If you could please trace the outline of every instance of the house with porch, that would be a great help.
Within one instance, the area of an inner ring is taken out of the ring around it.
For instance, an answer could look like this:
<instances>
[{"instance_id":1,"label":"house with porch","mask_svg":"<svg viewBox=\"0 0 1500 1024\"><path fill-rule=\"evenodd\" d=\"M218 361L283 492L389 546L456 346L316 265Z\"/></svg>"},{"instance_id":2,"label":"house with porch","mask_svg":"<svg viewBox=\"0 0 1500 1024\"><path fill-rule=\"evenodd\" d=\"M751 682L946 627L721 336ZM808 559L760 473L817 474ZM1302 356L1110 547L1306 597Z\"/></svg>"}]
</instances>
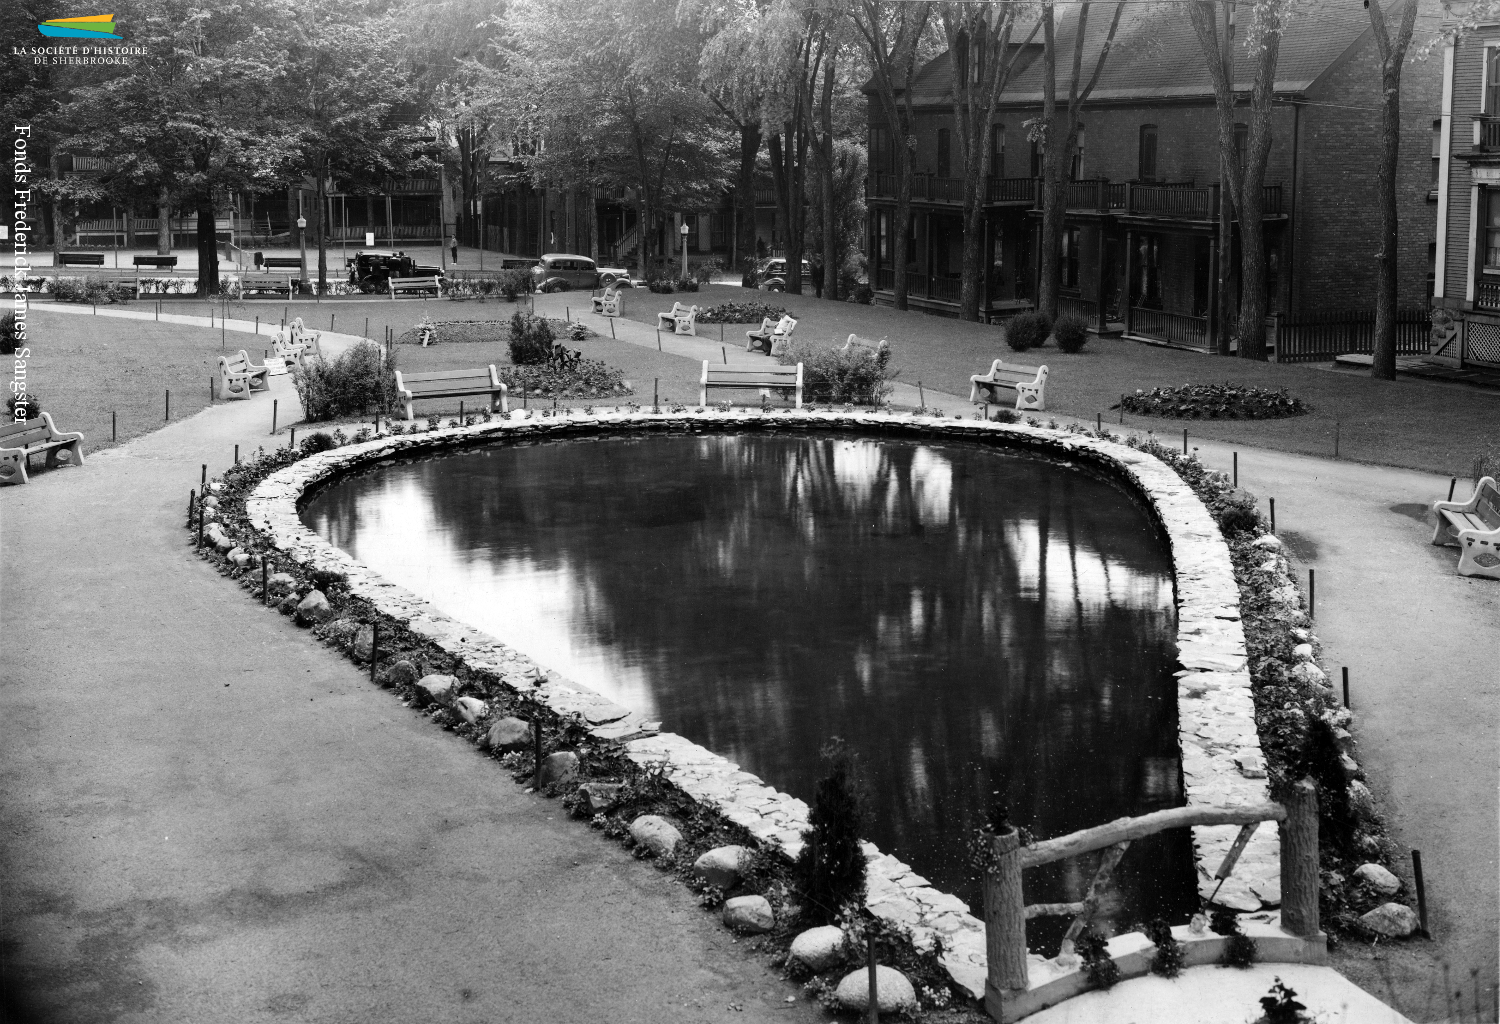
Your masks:
<instances>
[{"instance_id":1,"label":"house with porch","mask_svg":"<svg viewBox=\"0 0 1500 1024\"><path fill-rule=\"evenodd\" d=\"M1438 259L1434 282L1432 348L1429 358L1449 365L1500 368L1500 18L1450 39L1442 51L1441 135L1436 146L1438 222L1436 244Z\"/></svg>"},{"instance_id":2,"label":"house with porch","mask_svg":"<svg viewBox=\"0 0 1500 1024\"><path fill-rule=\"evenodd\" d=\"M1171 5L1127 5L1107 64L1083 114L1067 192L1066 225L1060 254L1063 308L1086 316L1094 329L1211 350L1217 338L1218 249L1238 246L1238 230L1221 235L1217 118L1210 76L1189 19ZM1265 181L1268 330L1304 323L1343 324L1350 332L1373 313L1379 221L1374 202L1380 135L1378 55L1363 0L1327 0L1290 21L1281 46L1272 118L1273 140ZM868 257L877 301L892 301L895 273L906 273L910 306L938 314L957 315L963 232L949 60L946 51L922 67L909 82L917 118L912 224L906 253L893 253L896 180L890 128L873 90L869 100ZM1036 42L1017 51L1015 68L995 118L984 214L982 313L993 320L1030 308L1038 291L1041 222L1040 155L1025 123L1042 115L1042 46ZM1399 306L1410 307L1403 345L1425 347L1425 317L1435 261L1438 115L1443 67L1430 59L1409 61L1403 75L1403 127L1397 187L1400 223ZM1248 95L1255 75L1251 53L1236 45L1233 81L1245 105L1236 134L1242 153L1249 131ZM1109 18L1095 17L1088 22L1082 66L1088 74L1104 40ZM1058 53L1071 55L1077 28L1077 7L1061 17L1056 33ZM1066 101L1070 60L1059 60L1059 96ZM1240 289L1237 261L1228 283L1233 317ZM1422 0L1422 15L1440 14L1438 0Z\"/></svg>"}]
</instances>

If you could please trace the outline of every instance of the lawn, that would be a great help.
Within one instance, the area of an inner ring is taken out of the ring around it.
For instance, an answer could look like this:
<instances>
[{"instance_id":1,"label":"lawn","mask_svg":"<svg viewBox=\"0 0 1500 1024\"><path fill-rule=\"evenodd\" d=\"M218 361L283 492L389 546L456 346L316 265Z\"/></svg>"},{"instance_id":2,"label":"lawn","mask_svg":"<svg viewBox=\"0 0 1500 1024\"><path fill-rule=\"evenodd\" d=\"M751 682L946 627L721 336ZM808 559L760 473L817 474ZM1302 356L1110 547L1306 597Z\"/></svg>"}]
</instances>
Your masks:
<instances>
[{"instance_id":1,"label":"lawn","mask_svg":"<svg viewBox=\"0 0 1500 1024\"><path fill-rule=\"evenodd\" d=\"M1309 415L1281 420L1240 421L1182 420L1127 415L1126 424L1178 437L1185 426L1193 436L1318 456L1332 456L1337 429L1340 458L1467 476L1482 455L1492 468L1500 463L1500 395L1478 389L1403 379L1392 383L1312 365L1281 365L1222 358L1117 339L1092 338L1082 352L1069 355L1052 345L1017 354L1005 347L1001 328L887 308L821 300L812 297L749 292L734 286L710 285L695 293L656 295L640 289L627 295L626 316L649 325L673 300L702 305L757 299L783 305L799 320L796 336L842 344L849 333L890 341L900 381L967 397L970 375L984 372L994 358L1050 368L1046 408L1051 412L1119 423L1118 405L1122 392L1189 383L1232 382L1289 391L1313 407ZM725 326L725 336L742 338L747 327ZM717 338L717 325L708 325L702 333Z\"/></svg>"}]
</instances>

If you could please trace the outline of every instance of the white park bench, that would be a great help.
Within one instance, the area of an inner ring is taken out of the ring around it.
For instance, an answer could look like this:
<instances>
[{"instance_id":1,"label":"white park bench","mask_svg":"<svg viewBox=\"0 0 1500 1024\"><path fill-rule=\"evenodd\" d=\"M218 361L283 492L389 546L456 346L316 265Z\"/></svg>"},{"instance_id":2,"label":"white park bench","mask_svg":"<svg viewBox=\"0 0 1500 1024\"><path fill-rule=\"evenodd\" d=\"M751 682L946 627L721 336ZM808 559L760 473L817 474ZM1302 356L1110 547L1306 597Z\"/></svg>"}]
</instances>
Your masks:
<instances>
[{"instance_id":1,"label":"white park bench","mask_svg":"<svg viewBox=\"0 0 1500 1024\"><path fill-rule=\"evenodd\" d=\"M803 363L792 366L769 365L756 367L735 367L714 364L705 359L700 382L700 405L707 405L707 392L711 389L756 389L764 392L770 389L794 390L797 409L801 409L803 394Z\"/></svg>"},{"instance_id":2,"label":"white park bench","mask_svg":"<svg viewBox=\"0 0 1500 1024\"><path fill-rule=\"evenodd\" d=\"M268 366L252 364L247 351L242 349L236 355L219 357L217 379L218 397L222 399L248 399L252 391L268 390Z\"/></svg>"},{"instance_id":3,"label":"white park bench","mask_svg":"<svg viewBox=\"0 0 1500 1024\"><path fill-rule=\"evenodd\" d=\"M318 357L322 356L320 344L320 332L303 329L301 318L295 318L287 328L277 331L272 337L272 351L275 356L282 359L289 369L293 365L303 366L307 357Z\"/></svg>"},{"instance_id":4,"label":"white park bench","mask_svg":"<svg viewBox=\"0 0 1500 1024\"><path fill-rule=\"evenodd\" d=\"M972 376L970 403L981 401L980 394L981 388L986 392L983 401L999 403L1001 390L1013 390L1016 395L1015 409L1020 410L1044 410L1045 383L1049 372L1048 366L1032 367L1006 363L998 358L993 364L988 374Z\"/></svg>"},{"instance_id":5,"label":"white park bench","mask_svg":"<svg viewBox=\"0 0 1500 1024\"><path fill-rule=\"evenodd\" d=\"M1437 520L1432 543L1441 546L1454 541L1462 550L1457 568L1460 574L1468 576L1484 576L1500 579L1500 492L1493 477L1483 477L1466 502L1442 501L1432 503Z\"/></svg>"},{"instance_id":6,"label":"white park bench","mask_svg":"<svg viewBox=\"0 0 1500 1024\"><path fill-rule=\"evenodd\" d=\"M867 350L873 355L878 357L880 353L889 351L889 344L884 338L877 342L862 338L851 333L839 351Z\"/></svg>"},{"instance_id":7,"label":"white park bench","mask_svg":"<svg viewBox=\"0 0 1500 1024\"><path fill-rule=\"evenodd\" d=\"M746 351L764 350L768 355L780 355L796 326L798 321L789 315L785 315L775 322L770 318L764 318L760 329L747 332Z\"/></svg>"},{"instance_id":8,"label":"white park bench","mask_svg":"<svg viewBox=\"0 0 1500 1024\"><path fill-rule=\"evenodd\" d=\"M491 364L486 367L473 369L436 371L404 374L399 370L395 371L396 388L400 399L405 404L406 420L413 420L412 403L417 400L477 396L481 395L489 398L492 413L498 398L501 412L508 412L508 386L500 381L495 365Z\"/></svg>"},{"instance_id":9,"label":"white park bench","mask_svg":"<svg viewBox=\"0 0 1500 1024\"><path fill-rule=\"evenodd\" d=\"M28 482L27 459L32 455L45 453L45 465L51 469L62 465L82 465L84 460L81 449L82 433L58 431L52 421L50 414L44 411L38 418L10 422L0 427L0 484L20 484Z\"/></svg>"},{"instance_id":10,"label":"white park bench","mask_svg":"<svg viewBox=\"0 0 1500 1024\"><path fill-rule=\"evenodd\" d=\"M591 301L593 312L607 317L619 317L623 315L623 297L620 293L620 286L618 282L613 282L604 289L602 295L593 297Z\"/></svg>"},{"instance_id":11,"label":"white park bench","mask_svg":"<svg viewBox=\"0 0 1500 1024\"><path fill-rule=\"evenodd\" d=\"M406 278L388 278L389 296L394 300L398 292L427 291L432 291L441 296L442 292L442 278L436 275L431 276Z\"/></svg>"},{"instance_id":12,"label":"white park bench","mask_svg":"<svg viewBox=\"0 0 1500 1024\"><path fill-rule=\"evenodd\" d=\"M685 306L679 301L674 301L672 309L658 314L658 330L671 330L677 335L696 336L695 324L697 315L701 311L697 305Z\"/></svg>"}]
</instances>

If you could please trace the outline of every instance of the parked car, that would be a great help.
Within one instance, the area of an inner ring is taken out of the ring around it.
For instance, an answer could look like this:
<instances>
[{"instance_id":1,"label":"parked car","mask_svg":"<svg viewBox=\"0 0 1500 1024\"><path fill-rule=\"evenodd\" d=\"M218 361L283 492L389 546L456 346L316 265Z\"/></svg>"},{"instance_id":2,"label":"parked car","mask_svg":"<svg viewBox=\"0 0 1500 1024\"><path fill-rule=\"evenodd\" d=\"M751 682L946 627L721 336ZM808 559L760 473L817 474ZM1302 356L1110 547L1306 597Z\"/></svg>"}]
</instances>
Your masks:
<instances>
[{"instance_id":1,"label":"parked car","mask_svg":"<svg viewBox=\"0 0 1500 1024\"><path fill-rule=\"evenodd\" d=\"M346 263L350 283L364 292L385 291L388 280L417 277L444 277L443 271L437 267L420 265L411 257L401 251L385 250L362 250L347 258Z\"/></svg>"},{"instance_id":2,"label":"parked car","mask_svg":"<svg viewBox=\"0 0 1500 1024\"><path fill-rule=\"evenodd\" d=\"M599 280L599 287L607 287L613 283L619 282L618 287L634 287L634 282L627 268L619 267L602 267L598 267Z\"/></svg>"},{"instance_id":3,"label":"parked car","mask_svg":"<svg viewBox=\"0 0 1500 1024\"><path fill-rule=\"evenodd\" d=\"M563 291L572 289L591 290L599 286L600 273L594 261L588 257L572 254L544 254L532 269L534 288L539 292Z\"/></svg>"},{"instance_id":4,"label":"parked car","mask_svg":"<svg viewBox=\"0 0 1500 1024\"><path fill-rule=\"evenodd\" d=\"M755 285L759 290L778 291L786 291L786 259L774 257L758 262L755 273ZM812 287L812 269L808 260L801 260L803 286Z\"/></svg>"}]
</instances>

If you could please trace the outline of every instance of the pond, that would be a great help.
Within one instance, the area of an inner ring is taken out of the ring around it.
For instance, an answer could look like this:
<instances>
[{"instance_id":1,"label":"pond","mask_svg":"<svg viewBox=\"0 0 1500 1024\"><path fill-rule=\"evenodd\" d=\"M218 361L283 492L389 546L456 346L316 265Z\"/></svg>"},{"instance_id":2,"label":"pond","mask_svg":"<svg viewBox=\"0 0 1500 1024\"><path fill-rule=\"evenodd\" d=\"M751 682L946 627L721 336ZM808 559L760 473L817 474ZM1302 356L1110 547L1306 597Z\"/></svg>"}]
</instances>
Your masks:
<instances>
[{"instance_id":1,"label":"pond","mask_svg":"<svg viewBox=\"0 0 1500 1024\"><path fill-rule=\"evenodd\" d=\"M306 526L384 576L564 675L730 759L784 791L809 801L824 767L818 753L831 737L843 737L860 758L870 808L869 839L981 913L981 886L966 853L967 840L997 798L1039 839L1180 803L1172 570L1169 550L1139 498L1101 471L980 444L748 432L731 434L608 437L537 444L504 444L399 462L342 477L316 493L302 512ZM1185 829L1136 842L1122 862L1100 920L1111 932L1157 915L1180 923L1196 908L1192 849ZM1027 872L1026 902L1080 900L1098 859L1093 855ZM1052 952L1065 921L1041 918L1029 923L1032 945Z\"/></svg>"}]
</instances>

